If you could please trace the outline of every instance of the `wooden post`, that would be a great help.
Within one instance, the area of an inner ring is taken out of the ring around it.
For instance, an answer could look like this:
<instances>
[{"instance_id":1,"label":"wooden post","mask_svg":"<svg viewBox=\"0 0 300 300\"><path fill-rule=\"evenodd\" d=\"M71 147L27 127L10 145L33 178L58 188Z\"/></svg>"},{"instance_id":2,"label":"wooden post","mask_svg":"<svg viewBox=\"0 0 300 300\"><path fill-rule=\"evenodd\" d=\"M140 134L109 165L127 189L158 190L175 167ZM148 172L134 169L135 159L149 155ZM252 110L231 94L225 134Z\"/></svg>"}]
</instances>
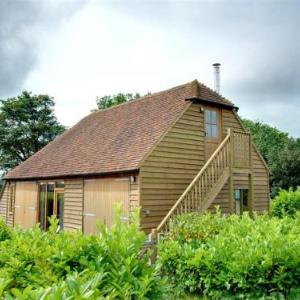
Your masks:
<instances>
[{"instance_id":1,"label":"wooden post","mask_svg":"<svg viewBox=\"0 0 300 300\"><path fill-rule=\"evenodd\" d=\"M234 191L233 172L234 154L234 138L233 133L231 128L228 128L228 133L230 136L230 147L229 166L229 200L228 198L229 204L229 208L230 214L233 214L234 212Z\"/></svg>"},{"instance_id":2,"label":"wooden post","mask_svg":"<svg viewBox=\"0 0 300 300\"><path fill-rule=\"evenodd\" d=\"M157 231L156 229L152 229L150 237L151 238L152 246L152 253L150 259L150 261L152 265L155 264L157 257L157 246L158 238Z\"/></svg>"},{"instance_id":3,"label":"wooden post","mask_svg":"<svg viewBox=\"0 0 300 300\"><path fill-rule=\"evenodd\" d=\"M252 153L252 138L250 134L249 137L249 168L248 181L249 189L248 194L249 208L249 212L250 216L253 216L253 212L254 208L253 206L254 202L254 196L253 177L253 172Z\"/></svg>"}]
</instances>

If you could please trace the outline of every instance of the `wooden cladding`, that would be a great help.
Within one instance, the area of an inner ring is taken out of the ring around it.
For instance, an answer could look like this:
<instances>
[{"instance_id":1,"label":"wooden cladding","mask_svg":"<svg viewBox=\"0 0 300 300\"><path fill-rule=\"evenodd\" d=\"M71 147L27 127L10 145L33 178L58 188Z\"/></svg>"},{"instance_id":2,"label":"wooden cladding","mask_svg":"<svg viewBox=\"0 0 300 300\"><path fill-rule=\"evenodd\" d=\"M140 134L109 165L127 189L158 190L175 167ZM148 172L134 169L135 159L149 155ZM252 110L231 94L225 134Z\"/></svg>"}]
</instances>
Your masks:
<instances>
[{"instance_id":1,"label":"wooden cladding","mask_svg":"<svg viewBox=\"0 0 300 300\"><path fill-rule=\"evenodd\" d=\"M37 211L38 191L38 187L36 182L16 182L15 205L15 212L14 225L18 225L24 228L29 228L34 227L37 222Z\"/></svg>"},{"instance_id":2,"label":"wooden cladding","mask_svg":"<svg viewBox=\"0 0 300 300\"><path fill-rule=\"evenodd\" d=\"M1 193L0 206L0 215L6 222L7 216L7 206L9 190L9 186L6 182Z\"/></svg>"},{"instance_id":3,"label":"wooden cladding","mask_svg":"<svg viewBox=\"0 0 300 300\"><path fill-rule=\"evenodd\" d=\"M166 215L205 163L205 154L204 113L200 111L200 104L191 104L183 114L178 119L163 137L143 163L140 170L140 193L141 197L140 202L142 207L141 218L141 227L147 232L156 227Z\"/></svg>"},{"instance_id":4,"label":"wooden cladding","mask_svg":"<svg viewBox=\"0 0 300 300\"><path fill-rule=\"evenodd\" d=\"M73 231L74 230L82 230L83 222L83 215L84 197L83 199L84 191L84 184L83 179L69 179L64 181L65 185L64 192L64 209L63 207L64 213L64 229Z\"/></svg>"},{"instance_id":5,"label":"wooden cladding","mask_svg":"<svg viewBox=\"0 0 300 300\"><path fill-rule=\"evenodd\" d=\"M92 234L97 233L97 223L100 222L105 224L109 227L113 224L114 220L114 203L121 203L122 206L123 216L122 215L124 222L129 221L129 212L130 208L129 199L129 178L117 178L115 179L101 179L85 180L84 185L84 214L83 212L84 220L84 226L83 226L85 234Z\"/></svg>"},{"instance_id":6,"label":"wooden cladding","mask_svg":"<svg viewBox=\"0 0 300 300\"><path fill-rule=\"evenodd\" d=\"M229 169L231 162L231 138L234 136L229 134L219 146L214 153L184 192L157 228L157 232L166 231L170 221L179 214L198 211L199 212L203 212L207 209L218 194L226 182L229 176Z\"/></svg>"},{"instance_id":7,"label":"wooden cladding","mask_svg":"<svg viewBox=\"0 0 300 300\"><path fill-rule=\"evenodd\" d=\"M250 150L252 145L251 144L251 138L250 134L242 131L233 131L233 146L234 158L233 156L234 166L232 167L239 168L250 168L251 166L251 152Z\"/></svg>"}]
</instances>

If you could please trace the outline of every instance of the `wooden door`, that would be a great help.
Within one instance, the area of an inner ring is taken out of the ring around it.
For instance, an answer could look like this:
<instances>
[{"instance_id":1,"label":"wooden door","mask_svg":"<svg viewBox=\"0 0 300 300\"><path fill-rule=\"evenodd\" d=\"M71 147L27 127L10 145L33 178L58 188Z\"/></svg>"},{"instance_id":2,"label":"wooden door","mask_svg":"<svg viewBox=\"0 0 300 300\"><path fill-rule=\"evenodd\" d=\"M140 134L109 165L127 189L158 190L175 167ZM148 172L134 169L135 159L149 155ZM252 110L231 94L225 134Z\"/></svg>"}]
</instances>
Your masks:
<instances>
[{"instance_id":1,"label":"wooden door","mask_svg":"<svg viewBox=\"0 0 300 300\"><path fill-rule=\"evenodd\" d=\"M22 227L23 228L30 228L34 226L37 222L37 197L38 195L36 182L16 182L15 207L15 215L14 224Z\"/></svg>"},{"instance_id":2,"label":"wooden door","mask_svg":"<svg viewBox=\"0 0 300 300\"><path fill-rule=\"evenodd\" d=\"M84 233L87 234L97 233L97 222L101 222L105 224L109 227L113 224L114 218L114 203L118 202L122 204L123 215L124 219L129 217L129 178L122 178L118 179L104 179L86 180L84 184Z\"/></svg>"},{"instance_id":3,"label":"wooden door","mask_svg":"<svg viewBox=\"0 0 300 300\"><path fill-rule=\"evenodd\" d=\"M206 161L209 159L216 149L220 143L222 138L221 117L221 109L214 107L207 106L204 108L205 114L204 118L205 134L205 157Z\"/></svg>"}]
</instances>

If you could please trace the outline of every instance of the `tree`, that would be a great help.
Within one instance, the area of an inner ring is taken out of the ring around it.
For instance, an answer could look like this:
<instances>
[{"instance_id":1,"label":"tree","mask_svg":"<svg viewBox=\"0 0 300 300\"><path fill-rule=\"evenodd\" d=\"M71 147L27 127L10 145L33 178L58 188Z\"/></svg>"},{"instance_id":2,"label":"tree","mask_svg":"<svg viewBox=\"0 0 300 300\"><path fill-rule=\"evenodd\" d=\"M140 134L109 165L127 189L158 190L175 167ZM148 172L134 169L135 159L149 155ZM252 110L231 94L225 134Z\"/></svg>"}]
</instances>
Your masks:
<instances>
[{"instance_id":1,"label":"tree","mask_svg":"<svg viewBox=\"0 0 300 300\"><path fill-rule=\"evenodd\" d=\"M249 120L243 119L243 123L248 130L252 133L254 141L269 167L271 172L271 191L273 195L277 194L280 189L290 189L288 188L296 189L300 184L300 140L292 138L288 134L277 129L269 125L258 122L254 122Z\"/></svg>"},{"instance_id":2,"label":"tree","mask_svg":"<svg viewBox=\"0 0 300 300\"><path fill-rule=\"evenodd\" d=\"M115 95L110 95L101 97L97 97L97 101L96 99L98 110L102 110L119 104L136 99L140 98L141 97L139 93L131 94L133 93L122 94L124 93L119 93Z\"/></svg>"},{"instance_id":3,"label":"tree","mask_svg":"<svg viewBox=\"0 0 300 300\"><path fill-rule=\"evenodd\" d=\"M284 150L279 153L276 158L272 162L271 174L272 184L272 191L274 195L281 189L287 189L291 188L294 190L300 186L300 148L298 140L291 139L287 144Z\"/></svg>"},{"instance_id":4,"label":"tree","mask_svg":"<svg viewBox=\"0 0 300 300\"><path fill-rule=\"evenodd\" d=\"M47 95L33 95L29 92L25 91L22 94L16 97L5 100L0 100L0 169L7 170L14 167L28 158L47 144L64 131L65 127L60 124L54 114L53 109L55 105L53 99Z\"/></svg>"}]
</instances>

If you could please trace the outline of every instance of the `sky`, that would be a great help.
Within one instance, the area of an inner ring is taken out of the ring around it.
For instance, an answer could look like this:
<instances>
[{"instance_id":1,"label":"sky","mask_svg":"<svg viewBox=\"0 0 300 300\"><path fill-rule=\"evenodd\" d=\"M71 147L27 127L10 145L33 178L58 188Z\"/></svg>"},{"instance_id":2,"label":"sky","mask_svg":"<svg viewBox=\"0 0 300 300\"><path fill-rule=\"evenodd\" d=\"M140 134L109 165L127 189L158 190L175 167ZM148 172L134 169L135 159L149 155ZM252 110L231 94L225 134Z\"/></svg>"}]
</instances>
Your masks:
<instances>
[{"instance_id":1,"label":"sky","mask_svg":"<svg viewBox=\"0 0 300 300\"><path fill-rule=\"evenodd\" d=\"M72 126L96 107L96 97L124 92L141 93L156 92L197 79L210 87L214 87L212 63L221 62L221 93L240 108L239 113L242 117L267 123L289 133L295 137L300 137L300 124L299 120L300 104L300 1L292 0L273 1L269 0L161 1L141 1L125 0L121 1L63 0L0 0L0 99L17 96L23 90L52 95L56 103L55 112L60 122L67 126Z\"/></svg>"}]
</instances>

